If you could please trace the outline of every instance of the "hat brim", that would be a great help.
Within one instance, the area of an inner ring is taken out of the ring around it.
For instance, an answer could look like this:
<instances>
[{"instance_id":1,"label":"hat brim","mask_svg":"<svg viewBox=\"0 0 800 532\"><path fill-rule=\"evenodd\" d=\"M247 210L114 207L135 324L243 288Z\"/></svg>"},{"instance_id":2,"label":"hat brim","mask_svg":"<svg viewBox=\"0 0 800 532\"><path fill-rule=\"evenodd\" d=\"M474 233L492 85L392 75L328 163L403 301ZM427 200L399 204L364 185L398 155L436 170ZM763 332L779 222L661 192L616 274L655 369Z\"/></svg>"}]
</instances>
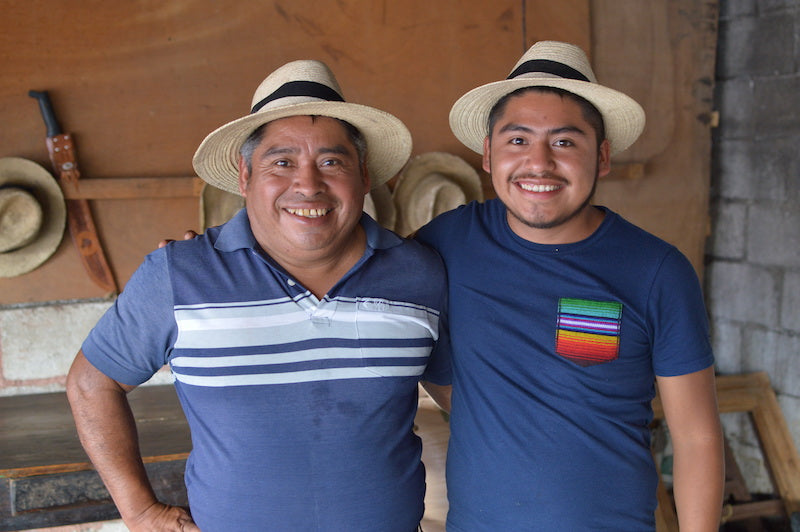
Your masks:
<instances>
[{"instance_id":1,"label":"hat brim","mask_svg":"<svg viewBox=\"0 0 800 532\"><path fill-rule=\"evenodd\" d=\"M443 152L430 152L416 156L410 160L399 176L392 195L398 213L397 232L403 236L410 234L442 212L470 202L483 200L483 190L479 174L471 165L458 156Z\"/></svg>"},{"instance_id":2,"label":"hat brim","mask_svg":"<svg viewBox=\"0 0 800 532\"><path fill-rule=\"evenodd\" d=\"M66 221L66 204L60 186L49 172L37 163L26 159L15 157L0 158L0 187L11 186L23 188L33 195L42 207L43 223L35 239L29 244L18 249L0 254L0 277L14 277L32 271L45 262L57 249L63 237Z\"/></svg>"},{"instance_id":3,"label":"hat brim","mask_svg":"<svg viewBox=\"0 0 800 532\"><path fill-rule=\"evenodd\" d=\"M627 149L640 136L645 124L645 113L641 106L634 100L622 92L594 83L569 79L544 77L521 77L490 83L473 89L456 101L451 110L449 120L451 129L457 138L466 146L479 154L483 152L483 141L488 134L487 123L490 111L502 97L518 89L529 87L551 87L565 90L582 97L594 105L602 115L612 155Z\"/></svg>"},{"instance_id":4,"label":"hat brim","mask_svg":"<svg viewBox=\"0 0 800 532\"><path fill-rule=\"evenodd\" d=\"M239 150L246 139L255 129L271 121L292 116L313 115L341 119L356 127L365 137L367 148L366 165L373 188L383 184L397 174L409 158L412 147L411 135L403 123L391 114L363 105L345 102L316 101L286 105L279 108L245 116L222 126L208 135L199 146L193 158L193 166L198 175L208 183L221 189L236 194L240 194L238 186L238 170Z\"/></svg>"}]
</instances>

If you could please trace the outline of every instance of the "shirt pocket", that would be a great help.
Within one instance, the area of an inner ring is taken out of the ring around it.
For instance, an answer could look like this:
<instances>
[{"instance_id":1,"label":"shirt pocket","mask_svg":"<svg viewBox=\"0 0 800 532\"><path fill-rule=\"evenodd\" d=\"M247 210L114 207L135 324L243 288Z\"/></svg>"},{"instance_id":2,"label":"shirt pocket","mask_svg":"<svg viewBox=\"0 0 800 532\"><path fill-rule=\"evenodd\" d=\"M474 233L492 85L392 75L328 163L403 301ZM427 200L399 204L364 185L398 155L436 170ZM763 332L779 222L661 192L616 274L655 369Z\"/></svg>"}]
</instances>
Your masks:
<instances>
[{"instance_id":1,"label":"shirt pocket","mask_svg":"<svg viewBox=\"0 0 800 532\"><path fill-rule=\"evenodd\" d=\"M618 302L600 301L572 298L559 299L555 350L557 354L581 366L586 367L610 362L619 358L620 334L623 305Z\"/></svg>"}]
</instances>

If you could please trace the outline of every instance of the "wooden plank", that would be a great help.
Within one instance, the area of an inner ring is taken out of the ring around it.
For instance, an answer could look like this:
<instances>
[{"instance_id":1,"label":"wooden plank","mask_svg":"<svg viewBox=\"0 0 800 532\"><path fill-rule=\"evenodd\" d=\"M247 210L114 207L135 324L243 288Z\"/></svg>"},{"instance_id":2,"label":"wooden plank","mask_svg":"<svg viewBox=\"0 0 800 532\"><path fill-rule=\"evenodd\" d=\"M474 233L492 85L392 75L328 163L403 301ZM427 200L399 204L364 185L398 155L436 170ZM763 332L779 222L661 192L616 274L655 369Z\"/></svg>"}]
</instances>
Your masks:
<instances>
[{"instance_id":1,"label":"wooden plank","mask_svg":"<svg viewBox=\"0 0 800 532\"><path fill-rule=\"evenodd\" d=\"M66 199L122 199L165 198L200 197L204 181L197 177L132 177L130 178L103 178L83 179L73 184L69 183L61 183L61 187Z\"/></svg>"},{"instance_id":2,"label":"wooden plank","mask_svg":"<svg viewBox=\"0 0 800 532\"><path fill-rule=\"evenodd\" d=\"M0 397L0 417L3 421L3 429L0 433L0 530L19 530L118 518L118 514L101 480L92 467L80 444L65 393ZM146 469L159 499L170 504L188 505L183 478L186 458L191 447L189 430L173 386L146 386L135 389L129 397L139 433L140 445Z\"/></svg>"},{"instance_id":3,"label":"wooden plank","mask_svg":"<svg viewBox=\"0 0 800 532\"><path fill-rule=\"evenodd\" d=\"M750 415L764 455L765 465L771 476L777 496L781 499L787 515L800 511L800 456L795 446L787 424L770 383L768 374L764 372L757 373L716 377L716 389L721 413L743 412ZM663 409L657 396L652 403L655 419L663 419Z\"/></svg>"}]
</instances>

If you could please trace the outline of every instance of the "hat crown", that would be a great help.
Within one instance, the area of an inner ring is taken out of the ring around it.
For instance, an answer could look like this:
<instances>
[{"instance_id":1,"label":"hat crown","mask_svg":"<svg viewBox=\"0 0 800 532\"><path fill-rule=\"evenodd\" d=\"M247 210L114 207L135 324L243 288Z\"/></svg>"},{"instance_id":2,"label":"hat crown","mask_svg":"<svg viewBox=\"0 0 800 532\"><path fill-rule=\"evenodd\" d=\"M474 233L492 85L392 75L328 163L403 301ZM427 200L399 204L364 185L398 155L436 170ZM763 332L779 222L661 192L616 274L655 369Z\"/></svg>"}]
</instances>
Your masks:
<instances>
[{"instance_id":1,"label":"hat crown","mask_svg":"<svg viewBox=\"0 0 800 532\"><path fill-rule=\"evenodd\" d=\"M18 187L0 188L0 254L24 247L34 240L41 227L43 218L43 211L37 199L30 192Z\"/></svg>"},{"instance_id":2,"label":"hat crown","mask_svg":"<svg viewBox=\"0 0 800 532\"><path fill-rule=\"evenodd\" d=\"M531 46L528 50L515 65L507 79L526 78L563 78L598 83L587 56L581 48L573 44L554 41L540 41Z\"/></svg>"},{"instance_id":3,"label":"hat crown","mask_svg":"<svg viewBox=\"0 0 800 532\"><path fill-rule=\"evenodd\" d=\"M277 69L264 79L255 91L251 104L251 114L300 103L327 101L344 101L341 89L333 73L325 63L315 60L297 60L288 63Z\"/></svg>"}]
</instances>

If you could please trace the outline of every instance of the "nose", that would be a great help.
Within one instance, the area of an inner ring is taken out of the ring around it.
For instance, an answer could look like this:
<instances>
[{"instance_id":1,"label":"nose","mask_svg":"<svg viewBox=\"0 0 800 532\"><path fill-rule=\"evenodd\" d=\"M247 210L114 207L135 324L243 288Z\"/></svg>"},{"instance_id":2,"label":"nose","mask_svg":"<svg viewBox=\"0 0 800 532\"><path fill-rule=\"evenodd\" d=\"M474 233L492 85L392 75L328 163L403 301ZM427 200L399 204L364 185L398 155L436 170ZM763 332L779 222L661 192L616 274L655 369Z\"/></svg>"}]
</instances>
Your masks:
<instances>
[{"instance_id":1,"label":"nose","mask_svg":"<svg viewBox=\"0 0 800 532\"><path fill-rule=\"evenodd\" d=\"M320 192L325 188L325 184L322 173L315 163L308 162L300 164L294 174L292 186L294 191L310 197Z\"/></svg>"},{"instance_id":2,"label":"nose","mask_svg":"<svg viewBox=\"0 0 800 532\"><path fill-rule=\"evenodd\" d=\"M537 174L552 171L555 165L551 148L548 141L544 140L535 140L530 143L525 153L525 165L531 172Z\"/></svg>"}]
</instances>

